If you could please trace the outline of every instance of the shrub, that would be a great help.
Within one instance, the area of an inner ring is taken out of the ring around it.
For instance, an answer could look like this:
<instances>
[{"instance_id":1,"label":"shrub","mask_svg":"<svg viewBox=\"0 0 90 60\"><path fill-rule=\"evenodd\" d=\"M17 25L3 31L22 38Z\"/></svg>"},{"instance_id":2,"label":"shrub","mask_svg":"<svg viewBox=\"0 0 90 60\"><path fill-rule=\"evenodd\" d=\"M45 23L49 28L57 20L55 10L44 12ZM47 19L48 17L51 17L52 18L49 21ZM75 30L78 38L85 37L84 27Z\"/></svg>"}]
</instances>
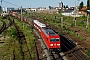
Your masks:
<instances>
[{"instance_id":1,"label":"shrub","mask_svg":"<svg viewBox=\"0 0 90 60\"><path fill-rule=\"evenodd\" d=\"M76 26L72 23L71 26L72 27Z\"/></svg>"},{"instance_id":2,"label":"shrub","mask_svg":"<svg viewBox=\"0 0 90 60\"><path fill-rule=\"evenodd\" d=\"M90 57L90 49L89 49L86 54Z\"/></svg>"},{"instance_id":3,"label":"shrub","mask_svg":"<svg viewBox=\"0 0 90 60\"><path fill-rule=\"evenodd\" d=\"M87 30L88 33L90 33L90 30Z\"/></svg>"},{"instance_id":4,"label":"shrub","mask_svg":"<svg viewBox=\"0 0 90 60\"><path fill-rule=\"evenodd\" d=\"M16 34L17 36L17 31L16 30L12 30L11 34L10 35L10 36L15 38L16 37L17 39Z\"/></svg>"}]
</instances>

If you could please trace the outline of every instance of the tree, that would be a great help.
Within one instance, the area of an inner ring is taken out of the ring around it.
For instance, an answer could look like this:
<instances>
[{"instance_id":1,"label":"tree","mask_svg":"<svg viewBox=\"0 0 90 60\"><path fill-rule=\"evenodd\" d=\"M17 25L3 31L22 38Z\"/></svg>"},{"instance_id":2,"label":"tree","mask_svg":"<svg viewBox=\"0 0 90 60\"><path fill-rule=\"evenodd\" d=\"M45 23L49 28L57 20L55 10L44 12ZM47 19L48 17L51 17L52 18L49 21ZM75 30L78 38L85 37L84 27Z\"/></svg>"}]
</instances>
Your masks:
<instances>
[{"instance_id":1,"label":"tree","mask_svg":"<svg viewBox=\"0 0 90 60\"><path fill-rule=\"evenodd\" d=\"M66 8L64 9L68 8L68 5L65 6L64 4L63 8Z\"/></svg>"},{"instance_id":2,"label":"tree","mask_svg":"<svg viewBox=\"0 0 90 60\"><path fill-rule=\"evenodd\" d=\"M65 6L64 4L64 8L67 8Z\"/></svg>"},{"instance_id":3,"label":"tree","mask_svg":"<svg viewBox=\"0 0 90 60\"><path fill-rule=\"evenodd\" d=\"M82 1L79 6L79 10L81 10L82 9L84 5L83 1Z\"/></svg>"},{"instance_id":4,"label":"tree","mask_svg":"<svg viewBox=\"0 0 90 60\"><path fill-rule=\"evenodd\" d=\"M66 5L66 8L68 8L68 5Z\"/></svg>"},{"instance_id":5,"label":"tree","mask_svg":"<svg viewBox=\"0 0 90 60\"><path fill-rule=\"evenodd\" d=\"M52 9L51 5L50 7L49 5L49 9Z\"/></svg>"},{"instance_id":6,"label":"tree","mask_svg":"<svg viewBox=\"0 0 90 60\"><path fill-rule=\"evenodd\" d=\"M87 10L90 10L90 0L87 0Z\"/></svg>"},{"instance_id":7,"label":"tree","mask_svg":"<svg viewBox=\"0 0 90 60\"><path fill-rule=\"evenodd\" d=\"M0 5L0 10L1 12L2 8Z\"/></svg>"}]
</instances>

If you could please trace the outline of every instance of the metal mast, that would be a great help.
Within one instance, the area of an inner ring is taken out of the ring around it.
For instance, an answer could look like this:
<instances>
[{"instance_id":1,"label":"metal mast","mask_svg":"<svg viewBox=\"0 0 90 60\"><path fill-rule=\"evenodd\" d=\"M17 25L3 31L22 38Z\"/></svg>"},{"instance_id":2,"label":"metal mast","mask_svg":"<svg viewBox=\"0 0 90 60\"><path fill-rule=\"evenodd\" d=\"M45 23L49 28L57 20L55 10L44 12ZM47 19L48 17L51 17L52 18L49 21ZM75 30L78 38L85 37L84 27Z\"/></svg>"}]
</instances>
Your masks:
<instances>
[{"instance_id":1,"label":"metal mast","mask_svg":"<svg viewBox=\"0 0 90 60\"><path fill-rule=\"evenodd\" d=\"M2 10L2 0L1 1L1 12Z\"/></svg>"}]
</instances>

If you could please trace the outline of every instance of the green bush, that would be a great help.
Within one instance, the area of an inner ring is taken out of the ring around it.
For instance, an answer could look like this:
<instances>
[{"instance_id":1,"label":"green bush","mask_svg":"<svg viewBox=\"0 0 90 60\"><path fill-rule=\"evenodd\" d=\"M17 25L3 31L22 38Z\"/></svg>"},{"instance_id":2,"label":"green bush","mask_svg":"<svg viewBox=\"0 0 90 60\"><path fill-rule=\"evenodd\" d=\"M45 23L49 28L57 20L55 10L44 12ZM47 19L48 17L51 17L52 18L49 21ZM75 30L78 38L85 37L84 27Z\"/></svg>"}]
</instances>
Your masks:
<instances>
[{"instance_id":1,"label":"green bush","mask_svg":"<svg viewBox=\"0 0 90 60\"><path fill-rule=\"evenodd\" d=\"M76 26L72 23L71 26L72 27Z\"/></svg>"},{"instance_id":2,"label":"green bush","mask_svg":"<svg viewBox=\"0 0 90 60\"><path fill-rule=\"evenodd\" d=\"M86 16L84 15L80 18L86 18Z\"/></svg>"},{"instance_id":3,"label":"green bush","mask_svg":"<svg viewBox=\"0 0 90 60\"><path fill-rule=\"evenodd\" d=\"M10 35L12 37L16 39L17 40L18 39L17 35L17 31L14 29L13 29Z\"/></svg>"},{"instance_id":4,"label":"green bush","mask_svg":"<svg viewBox=\"0 0 90 60\"><path fill-rule=\"evenodd\" d=\"M90 49L89 49L86 54L90 57Z\"/></svg>"},{"instance_id":5,"label":"green bush","mask_svg":"<svg viewBox=\"0 0 90 60\"><path fill-rule=\"evenodd\" d=\"M88 28L87 32L90 33L90 30Z\"/></svg>"},{"instance_id":6,"label":"green bush","mask_svg":"<svg viewBox=\"0 0 90 60\"><path fill-rule=\"evenodd\" d=\"M82 22L81 20L80 24L84 24L83 20Z\"/></svg>"}]
</instances>

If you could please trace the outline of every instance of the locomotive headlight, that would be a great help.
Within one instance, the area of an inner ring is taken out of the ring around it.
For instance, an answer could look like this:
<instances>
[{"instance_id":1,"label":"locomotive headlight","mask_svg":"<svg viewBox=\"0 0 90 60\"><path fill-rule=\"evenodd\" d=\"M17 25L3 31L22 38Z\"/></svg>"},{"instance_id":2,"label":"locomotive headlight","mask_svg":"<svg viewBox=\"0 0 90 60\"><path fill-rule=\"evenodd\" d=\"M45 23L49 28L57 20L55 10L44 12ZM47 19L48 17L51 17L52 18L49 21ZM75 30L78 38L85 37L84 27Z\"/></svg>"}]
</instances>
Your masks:
<instances>
[{"instance_id":1,"label":"locomotive headlight","mask_svg":"<svg viewBox=\"0 0 90 60\"><path fill-rule=\"evenodd\" d=\"M60 46L60 44L57 44L57 46Z\"/></svg>"},{"instance_id":2,"label":"locomotive headlight","mask_svg":"<svg viewBox=\"0 0 90 60\"><path fill-rule=\"evenodd\" d=\"M53 46L53 44L50 44L50 46Z\"/></svg>"}]
</instances>

